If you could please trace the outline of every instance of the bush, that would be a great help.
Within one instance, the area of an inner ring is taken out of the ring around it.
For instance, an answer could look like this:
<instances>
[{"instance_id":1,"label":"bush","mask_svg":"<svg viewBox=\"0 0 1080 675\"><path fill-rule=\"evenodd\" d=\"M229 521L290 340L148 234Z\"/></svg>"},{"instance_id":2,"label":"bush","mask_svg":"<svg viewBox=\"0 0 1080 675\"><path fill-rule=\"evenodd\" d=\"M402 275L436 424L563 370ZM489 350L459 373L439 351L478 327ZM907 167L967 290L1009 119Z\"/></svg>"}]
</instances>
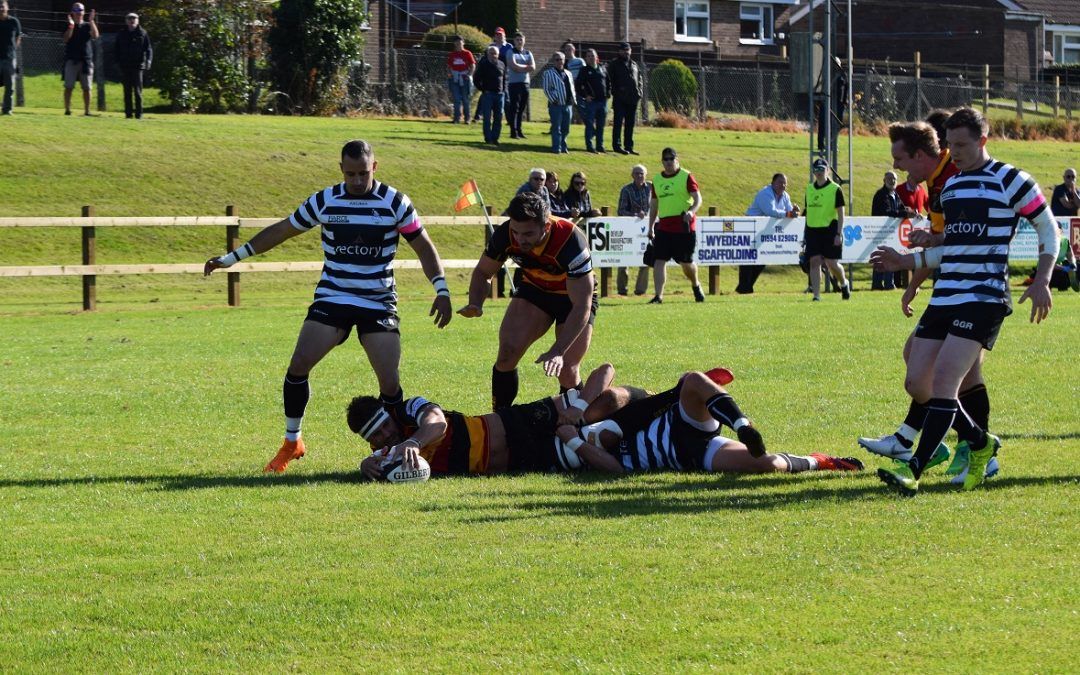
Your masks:
<instances>
[{"instance_id":1,"label":"bush","mask_svg":"<svg viewBox=\"0 0 1080 675\"><path fill-rule=\"evenodd\" d=\"M351 61L359 58L363 44L362 24L365 18L365 2L361 0L281 0L273 14L274 24L268 36L272 77L275 85L291 99L293 109L303 114L326 113L340 106L347 94L347 68Z\"/></svg>"},{"instance_id":2,"label":"bush","mask_svg":"<svg viewBox=\"0 0 1080 675\"><path fill-rule=\"evenodd\" d=\"M492 41L490 37L474 26L462 24L449 24L433 28L424 35L421 44L421 48L448 52L453 50L453 38L460 35L465 41L465 49L476 54L481 54Z\"/></svg>"},{"instance_id":3,"label":"bush","mask_svg":"<svg viewBox=\"0 0 1080 675\"><path fill-rule=\"evenodd\" d=\"M676 59L667 59L651 70L649 77L649 93L653 106L660 111L671 111L686 115L694 115L697 109L698 84L692 72L683 62Z\"/></svg>"}]
</instances>

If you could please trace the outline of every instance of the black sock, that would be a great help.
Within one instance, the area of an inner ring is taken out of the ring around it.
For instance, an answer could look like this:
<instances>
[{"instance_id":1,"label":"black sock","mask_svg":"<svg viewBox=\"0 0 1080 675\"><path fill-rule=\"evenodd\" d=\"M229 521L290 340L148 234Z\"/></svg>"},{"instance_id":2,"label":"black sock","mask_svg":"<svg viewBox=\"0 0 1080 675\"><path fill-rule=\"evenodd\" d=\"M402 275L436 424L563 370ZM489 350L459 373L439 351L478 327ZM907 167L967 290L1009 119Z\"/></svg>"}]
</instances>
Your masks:
<instances>
[{"instance_id":1,"label":"black sock","mask_svg":"<svg viewBox=\"0 0 1080 675\"><path fill-rule=\"evenodd\" d=\"M987 435L984 429L975 423L967 413L962 405L958 405L958 411L952 425L960 439L968 442L970 449L975 450L979 450L985 447L987 440Z\"/></svg>"},{"instance_id":2,"label":"black sock","mask_svg":"<svg viewBox=\"0 0 1080 675\"><path fill-rule=\"evenodd\" d=\"M957 414L959 405L956 399L930 398L925 405L927 410L916 452L908 463L915 478L919 478L924 468L929 461L951 427Z\"/></svg>"},{"instance_id":3,"label":"black sock","mask_svg":"<svg viewBox=\"0 0 1080 675\"><path fill-rule=\"evenodd\" d=\"M959 394L959 402L975 425L984 430L989 429L990 402L985 384L979 384Z\"/></svg>"},{"instance_id":4,"label":"black sock","mask_svg":"<svg viewBox=\"0 0 1080 675\"><path fill-rule=\"evenodd\" d=\"M788 463L788 473L796 473L805 472L813 470L810 460L806 457L784 453L776 453Z\"/></svg>"},{"instance_id":5,"label":"black sock","mask_svg":"<svg viewBox=\"0 0 1080 675\"><path fill-rule=\"evenodd\" d=\"M296 375L287 372L284 380L283 389L284 410L286 417L297 418L303 417L310 395L308 375Z\"/></svg>"},{"instance_id":6,"label":"black sock","mask_svg":"<svg viewBox=\"0 0 1080 675\"><path fill-rule=\"evenodd\" d=\"M560 394L565 394L571 389L575 390L579 392L583 389L583 383L579 381L579 382L572 387L567 387L560 385Z\"/></svg>"},{"instance_id":7,"label":"black sock","mask_svg":"<svg viewBox=\"0 0 1080 675\"><path fill-rule=\"evenodd\" d=\"M396 393L392 395L387 395L383 393L380 393L379 400L383 407L389 409L402 402L403 400L403 390L399 387Z\"/></svg>"},{"instance_id":8,"label":"black sock","mask_svg":"<svg viewBox=\"0 0 1080 675\"><path fill-rule=\"evenodd\" d=\"M912 399L910 404L908 414L903 423L917 431L921 430L926 416L926 406Z\"/></svg>"},{"instance_id":9,"label":"black sock","mask_svg":"<svg viewBox=\"0 0 1080 675\"><path fill-rule=\"evenodd\" d=\"M748 422L731 395L727 391L716 395L709 399L706 406L711 416L722 424L734 429L739 420L744 420L743 424L739 425L740 428Z\"/></svg>"},{"instance_id":10,"label":"black sock","mask_svg":"<svg viewBox=\"0 0 1080 675\"><path fill-rule=\"evenodd\" d=\"M519 384L518 376L518 372L516 368L507 372L500 371L493 367L492 374L492 400L493 410L495 410L512 405L517 396Z\"/></svg>"}]
</instances>

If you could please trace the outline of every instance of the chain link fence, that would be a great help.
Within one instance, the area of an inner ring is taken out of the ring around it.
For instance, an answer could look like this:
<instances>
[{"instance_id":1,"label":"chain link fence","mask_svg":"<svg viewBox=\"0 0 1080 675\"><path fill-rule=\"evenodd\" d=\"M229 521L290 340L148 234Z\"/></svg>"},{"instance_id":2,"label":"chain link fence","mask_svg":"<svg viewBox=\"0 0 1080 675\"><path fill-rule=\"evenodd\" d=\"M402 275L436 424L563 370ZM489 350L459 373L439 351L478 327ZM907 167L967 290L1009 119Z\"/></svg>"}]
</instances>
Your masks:
<instances>
[{"instance_id":1,"label":"chain link fence","mask_svg":"<svg viewBox=\"0 0 1080 675\"><path fill-rule=\"evenodd\" d=\"M64 61L65 46L62 32L28 31L23 34L16 56L16 61L21 75L16 83L16 106L25 105L25 95L23 77L54 75L60 80ZM110 82L118 83L121 75L119 67L115 59L114 47L117 33L104 33L97 39L92 41L94 52L94 79L99 105L99 110L103 108L106 88ZM50 106L61 107L63 102L57 98ZM148 77L147 84L151 84Z\"/></svg>"}]
</instances>

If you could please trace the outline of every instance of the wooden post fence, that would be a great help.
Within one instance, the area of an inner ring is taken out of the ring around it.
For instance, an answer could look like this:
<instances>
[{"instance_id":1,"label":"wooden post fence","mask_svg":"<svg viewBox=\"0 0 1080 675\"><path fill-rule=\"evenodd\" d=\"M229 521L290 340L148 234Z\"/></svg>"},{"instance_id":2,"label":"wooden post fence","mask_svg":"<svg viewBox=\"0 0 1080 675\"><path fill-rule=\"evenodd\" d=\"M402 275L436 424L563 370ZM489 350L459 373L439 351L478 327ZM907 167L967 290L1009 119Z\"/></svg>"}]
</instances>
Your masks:
<instances>
[{"instance_id":1,"label":"wooden post fence","mask_svg":"<svg viewBox=\"0 0 1080 675\"><path fill-rule=\"evenodd\" d=\"M605 267L600 269L600 297L605 297L609 296L611 275L611 268ZM606 206L602 206L600 210L603 217L608 217L610 213L610 207Z\"/></svg>"},{"instance_id":2,"label":"wooden post fence","mask_svg":"<svg viewBox=\"0 0 1080 675\"><path fill-rule=\"evenodd\" d=\"M983 97L982 110L984 117L988 114L990 95L990 68L989 64L984 64L983 87Z\"/></svg>"},{"instance_id":3,"label":"wooden post fence","mask_svg":"<svg viewBox=\"0 0 1080 675\"><path fill-rule=\"evenodd\" d=\"M96 261L96 234L94 226L83 226L81 230L82 234L82 265L94 265ZM83 309L87 311L96 309L96 275L84 275L82 279L83 295ZM92 218L96 214L93 206L85 205L82 209L82 218Z\"/></svg>"},{"instance_id":4,"label":"wooden post fence","mask_svg":"<svg viewBox=\"0 0 1080 675\"><path fill-rule=\"evenodd\" d=\"M709 295L717 295L719 291L719 266L714 265L709 267ZM714 218L717 214L717 207L711 205L708 209L708 215Z\"/></svg>"},{"instance_id":5,"label":"wooden post fence","mask_svg":"<svg viewBox=\"0 0 1080 675\"><path fill-rule=\"evenodd\" d=\"M227 277L227 283L228 305L232 308L240 305L240 272L228 272ZM226 225L226 251L231 252L240 246L239 237L239 220L236 225ZM233 205L226 206L226 217L237 217L237 208Z\"/></svg>"}]
</instances>

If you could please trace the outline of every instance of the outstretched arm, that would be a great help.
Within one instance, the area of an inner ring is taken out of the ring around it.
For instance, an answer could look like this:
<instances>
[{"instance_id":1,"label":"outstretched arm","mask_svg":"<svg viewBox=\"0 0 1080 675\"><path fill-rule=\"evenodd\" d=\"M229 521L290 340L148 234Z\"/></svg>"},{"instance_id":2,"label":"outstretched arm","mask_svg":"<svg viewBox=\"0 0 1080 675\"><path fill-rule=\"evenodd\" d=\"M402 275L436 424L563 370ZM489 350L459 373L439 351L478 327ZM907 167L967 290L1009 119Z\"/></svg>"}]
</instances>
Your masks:
<instances>
[{"instance_id":1,"label":"outstretched arm","mask_svg":"<svg viewBox=\"0 0 1080 675\"><path fill-rule=\"evenodd\" d=\"M550 349L538 357L535 362L542 364L546 375L550 377L559 377L563 363L563 356L587 325L591 310L592 295L594 290L594 281L593 276L590 271L586 276L567 279L567 291L572 304L572 308L569 314L561 332Z\"/></svg>"},{"instance_id":2,"label":"outstretched arm","mask_svg":"<svg viewBox=\"0 0 1080 675\"><path fill-rule=\"evenodd\" d=\"M294 227L288 218L262 229L251 240L234 251L225 255L210 258L204 265L204 275L210 275L214 270L225 267L229 267L241 260L250 256L260 254L270 250L285 241L304 232Z\"/></svg>"},{"instance_id":3,"label":"outstretched arm","mask_svg":"<svg viewBox=\"0 0 1080 675\"><path fill-rule=\"evenodd\" d=\"M466 318L480 317L483 313L483 305L490 292L490 281L501 266L500 262L486 255L482 255L472 273L469 290L469 303L464 307L458 310L458 314Z\"/></svg>"},{"instance_id":4,"label":"outstretched arm","mask_svg":"<svg viewBox=\"0 0 1080 675\"><path fill-rule=\"evenodd\" d=\"M443 329L450 321L453 314L448 287L446 283L442 263L437 250L426 230L421 230L418 236L408 242L417 255L425 274L435 288L436 296L428 316L435 316L435 325Z\"/></svg>"}]
</instances>

